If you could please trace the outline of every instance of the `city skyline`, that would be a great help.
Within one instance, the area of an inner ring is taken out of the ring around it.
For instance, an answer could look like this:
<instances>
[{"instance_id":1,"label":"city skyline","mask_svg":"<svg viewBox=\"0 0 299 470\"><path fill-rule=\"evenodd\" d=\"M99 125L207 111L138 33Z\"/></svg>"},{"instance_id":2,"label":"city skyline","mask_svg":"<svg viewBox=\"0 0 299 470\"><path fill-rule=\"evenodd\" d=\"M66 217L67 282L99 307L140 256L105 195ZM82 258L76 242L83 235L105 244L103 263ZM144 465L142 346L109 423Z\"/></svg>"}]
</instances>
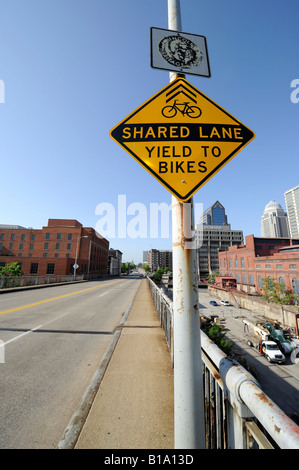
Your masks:
<instances>
[{"instance_id":1,"label":"city skyline","mask_svg":"<svg viewBox=\"0 0 299 470\"><path fill-rule=\"evenodd\" d=\"M150 232L150 204L171 204L171 194L110 138L109 131L135 109L169 83L169 72L152 69L150 65L150 27L168 28L167 1L153 0L149 8L145 3L133 0L125 4L119 0L114 2L73 0L56 1L18 0L2 5L2 26L0 46L1 63L0 72L1 177L0 194L1 200L0 223L40 228L46 225L49 218L78 219L86 226L96 228L104 214L96 213L99 206L105 204L115 210L115 237L109 238L110 246L123 252L123 261L142 262L142 252L151 248L172 249L170 217L168 236L161 237L161 222L153 237ZM206 36L212 78L185 75L187 80L251 129L256 138L194 195L194 204L203 204L203 211L219 200L226 209L231 226L242 230L244 235L260 236L260 220L266 204L271 200L278 201L285 210L284 193L298 184L296 155L299 147L297 136L299 105L297 97L298 73L297 17L299 5L295 4L289 9L282 0L244 3L241 10L239 1L181 0L182 31ZM133 229L139 211L145 211L147 225L144 237L118 236L127 228ZM126 195L126 204L119 214L118 203L120 195Z\"/></svg>"}]
</instances>

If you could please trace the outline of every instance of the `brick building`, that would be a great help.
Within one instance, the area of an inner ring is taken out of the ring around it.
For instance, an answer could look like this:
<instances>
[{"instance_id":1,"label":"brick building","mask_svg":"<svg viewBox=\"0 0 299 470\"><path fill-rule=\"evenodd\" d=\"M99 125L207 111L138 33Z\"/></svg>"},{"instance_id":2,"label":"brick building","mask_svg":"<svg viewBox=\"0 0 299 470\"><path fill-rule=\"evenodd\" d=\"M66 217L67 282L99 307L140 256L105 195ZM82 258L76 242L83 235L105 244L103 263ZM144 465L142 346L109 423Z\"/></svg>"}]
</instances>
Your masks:
<instances>
[{"instance_id":1,"label":"brick building","mask_svg":"<svg viewBox=\"0 0 299 470\"><path fill-rule=\"evenodd\" d=\"M152 249L148 251L148 255L147 264L151 267L151 271L155 271L159 269L160 268L168 268L171 273L172 271L172 250L162 250Z\"/></svg>"},{"instance_id":2,"label":"brick building","mask_svg":"<svg viewBox=\"0 0 299 470\"><path fill-rule=\"evenodd\" d=\"M299 239L283 238L272 238L254 237L254 235L246 236L246 245L238 245L229 247L227 251L219 251L219 268L220 276L229 276L236 279L237 288L246 292L256 292L261 293L262 283L262 278L272 278L280 282L284 283L287 290L292 290L294 293L299 294Z\"/></svg>"},{"instance_id":3,"label":"brick building","mask_svg":"<svg viewBox=\"0 0 299 470\"><path fill-rule=\"evenodd\" d=\"M24 275L32 275L37 274L42 275L51 274L62 275L75 273L73 266L77 258L78 267L75 274L98 275L108 274L108 260L109 242L92 228L88 227L83 227L77 220L61 219L49 219L47 226L40 229L27 228L16 226L0 225L0 266L4 266L11 262L18 262L21 266Z\"/></svg>"}]
</instances>

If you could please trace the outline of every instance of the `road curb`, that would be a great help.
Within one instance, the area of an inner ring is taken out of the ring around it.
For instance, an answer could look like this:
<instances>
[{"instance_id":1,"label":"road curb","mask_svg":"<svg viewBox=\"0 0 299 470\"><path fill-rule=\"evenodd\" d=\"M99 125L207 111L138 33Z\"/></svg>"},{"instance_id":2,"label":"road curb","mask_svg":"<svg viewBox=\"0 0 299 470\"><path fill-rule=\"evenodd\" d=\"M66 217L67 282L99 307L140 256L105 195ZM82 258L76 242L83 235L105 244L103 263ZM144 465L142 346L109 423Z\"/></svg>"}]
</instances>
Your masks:
<instances>
[{"instance_id":1,"label":"road curb","mask_svg":"<svg viewBox=\"0 0 299 470\"><path fill-rule=\"evenodd\" d=\"M141 284L140 283L118 326L108 347L95 373L89 386L88 386L81 399L77 409L74 413L65 430L62 438L57 444L56 449L74 449L75 446L88 415L96 395L98 391L112 356L117 344L122 331L122 327L125 323L128 317Z\"/></svg>"}]
</instances>

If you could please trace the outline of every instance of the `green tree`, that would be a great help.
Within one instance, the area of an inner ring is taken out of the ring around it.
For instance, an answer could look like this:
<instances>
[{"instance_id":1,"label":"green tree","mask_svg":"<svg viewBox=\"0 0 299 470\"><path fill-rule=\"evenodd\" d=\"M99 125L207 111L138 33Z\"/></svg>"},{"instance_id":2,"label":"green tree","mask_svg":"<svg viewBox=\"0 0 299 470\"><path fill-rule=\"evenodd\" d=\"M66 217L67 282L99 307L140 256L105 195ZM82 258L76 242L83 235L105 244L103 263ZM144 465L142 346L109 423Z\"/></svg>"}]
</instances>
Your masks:
<instances>
[{"instance_id":1,"label":"green tree","mask_svg":"<svg viewBox=\"0 0 299 470\"><path fill-rule=\"evenodd\" d=\"M231 352L233 346L233 342L225 338L225 334L222 331L222 327L216 324L212 324L204 328L204 331L207 335L224 353L229 356Z\"/></svg>"},{"instance_id":2,"label":"green tree","mask_svg":"<svg viewBox=\"0 0 299 470\"><path fill-rule=\"evenodd\" d=\"M209 274L208 277L208 282L211 284L215 284L215 279L219 274L215 272L213 272Z\"/></svg>"},{"instance_id":3,"label":"green tree","mask_svg":"<svg viewBox=\"0 0 299 470\"><path fill-rule=\"evenodd\" d=\"M286 290L284 283L280 283L276 280L270 277L268 278L262 278L262 292L263 290L262 298L270 302L277 303L283 305L293 305L298 297L299 296L295 294L290 290Z\"/></svg>"},{"instance_id":4,"label":"green tree","mask_svg":"<svg viewBox=\"0 0 299 470\"><path fill-rule=\"evenodd\" d=\"M0 276L2 277L17 276L21 276L23 273L20 266L18 262L12 262L6 265L7 266L0 267Z\"/></svg>"},{"instance_id":5,"label":"green tree","mask_svg":"<svg viewBox=\"0 0 299 470\"><path fill-rule=\"evenodd\" d=\"M143 271L149 272L151 270L149 265L145 263L143 264L142 264L141 268L145 270Z\"/></svg>"},{"instance_id":6,"label":"green tree","mask_svg":"<svg viewBox=\"0 0 299 470\"><path fill-rule=\"evenodd\" d=\"M154 273L153 278L156 282L160 282L162 278L164 271L164 269L162 268L160 268Z\"/></svg>"}]
</instances>

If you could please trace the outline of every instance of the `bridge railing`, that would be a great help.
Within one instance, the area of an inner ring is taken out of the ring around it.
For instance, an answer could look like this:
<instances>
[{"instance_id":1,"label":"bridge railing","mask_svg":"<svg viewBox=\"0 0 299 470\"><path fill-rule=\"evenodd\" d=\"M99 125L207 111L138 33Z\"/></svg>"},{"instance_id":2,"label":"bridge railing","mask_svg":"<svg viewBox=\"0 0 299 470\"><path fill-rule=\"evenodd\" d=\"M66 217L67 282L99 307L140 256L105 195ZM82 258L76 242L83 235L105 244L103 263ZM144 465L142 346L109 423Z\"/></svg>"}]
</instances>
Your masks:
<instances>
[{"instance_id":1,"label":"bridge railing","mask_svg":"<svg viewBox=\"0 0 299 470\"><path fill-rule=\"evenodd\" d=\"M201 338L203 369L203 387L205 410L205 425L206 449L299 449L299 427L263 392L259 383L253 376L236 361L229 358L202 331ZM172 303L155 284L152 280L148 278L149 285L156 308L161 320L161 325L164 329L172 357L173 359L173 314Z\"/></svg>"},{"instance_id":2,"label":"bridge railing","mask_svg":"<svg viewBox=\"0 0 299 470\"><path fill-rule=\"evenodd\" d=\"M13 287L22 287L36 285L48 284L66 282L70 282L74 280L83 280L84 276L83 274L81 275L41 275L19 276L10 276L0 277L0 289L8 288Z\"/></svg>"}]
</instances>

